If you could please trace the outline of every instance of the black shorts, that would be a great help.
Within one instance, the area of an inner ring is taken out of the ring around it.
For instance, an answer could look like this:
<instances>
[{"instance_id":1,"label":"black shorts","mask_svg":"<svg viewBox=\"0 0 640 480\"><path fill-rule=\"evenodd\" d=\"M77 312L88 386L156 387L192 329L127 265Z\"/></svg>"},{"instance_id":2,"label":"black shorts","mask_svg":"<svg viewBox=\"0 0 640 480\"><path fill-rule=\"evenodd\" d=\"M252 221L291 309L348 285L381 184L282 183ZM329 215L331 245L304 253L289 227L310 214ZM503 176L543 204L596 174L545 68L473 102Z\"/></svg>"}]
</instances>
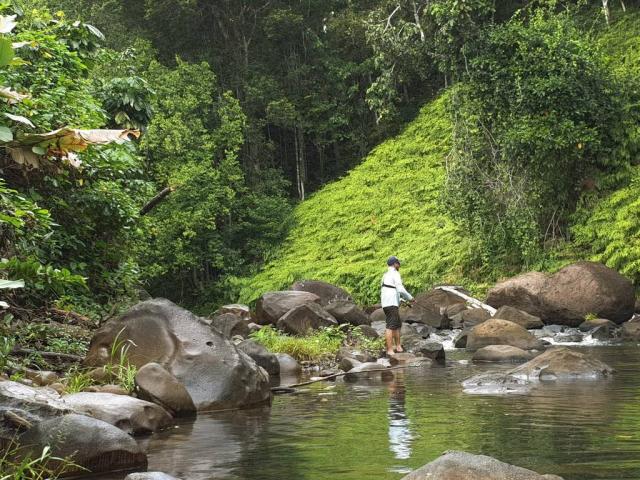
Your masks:
<instances>
[{"instance_id":1,"label":"black shorts","mask_svg":"<svg viewBox=\"0 0 640 480\"><path fill-rule=\"evenodd\" d=\"M399 307L395 306L390 306L388 307L384 307L383 310L386 316L386 328L390 330L396 330L401 328L401 321L399 313Z\"/></svg>"}]
</instances>

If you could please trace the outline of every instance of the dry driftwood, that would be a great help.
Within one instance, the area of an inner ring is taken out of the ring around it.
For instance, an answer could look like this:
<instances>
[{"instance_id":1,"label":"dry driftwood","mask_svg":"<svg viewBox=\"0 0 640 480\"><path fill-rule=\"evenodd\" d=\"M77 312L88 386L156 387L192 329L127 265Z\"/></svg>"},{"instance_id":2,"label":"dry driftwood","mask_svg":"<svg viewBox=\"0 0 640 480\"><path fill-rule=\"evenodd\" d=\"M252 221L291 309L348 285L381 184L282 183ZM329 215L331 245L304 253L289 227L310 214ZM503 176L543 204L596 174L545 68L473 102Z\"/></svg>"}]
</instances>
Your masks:
<instances>
[{"instance_id":1,"label":"dry driftwood","mask_svg":"<svg viewBox=\"0 0 640 480\"><path fill-rule=\"evenodd\" d=\"M497 310L493 307L482 302L459 291L455 287L449 286L439 286L434 288L436 288L453 294L458 296L463 299L469 304L473 307L477 308L481 308L488 312L493 316Z\"/></svg>"}]
</instances>

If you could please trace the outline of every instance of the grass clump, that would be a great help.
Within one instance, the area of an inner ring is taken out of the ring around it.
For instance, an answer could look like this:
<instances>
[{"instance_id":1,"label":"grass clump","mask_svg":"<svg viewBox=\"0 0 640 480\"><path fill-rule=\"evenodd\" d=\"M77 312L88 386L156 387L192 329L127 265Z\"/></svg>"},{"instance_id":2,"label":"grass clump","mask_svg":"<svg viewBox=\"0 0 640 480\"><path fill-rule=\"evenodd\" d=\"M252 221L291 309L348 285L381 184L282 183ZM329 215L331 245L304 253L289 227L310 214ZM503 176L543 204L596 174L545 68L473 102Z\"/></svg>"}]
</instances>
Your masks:
<instances>
[{"instance_id":1,"label":"grass clump","mask_svg":"<svg viewBox=\"0 0 640 480\"><path fill-rule=\"evenodd\" d=\"M270 351L276 353L285 353L290 355L298 361L306 361L319 362L333 360L341 346L350 345L372 353L376 353L383 349L383 339L370 339L364 336L358 328L353 328L347 325L334 326L313 331L304 336L291 336L283 333L270 326L266 326L258 331L251 334L251 338L262 345Z\"/></svg>"},{"instance_id":2,"label":"grass clump","mask_svg":"<svg viewBox=\"0 0 640 480\"><path fill-rule=\"evenodd\" d=\"M40 455L36 457L29 455L23 455L18 444L15 440L8 443L10 444L0 451L0 480L54 480L60 478L72 470L85 470L68 458L60 458L52 455L50 447L44 447Z\"/></svg>"}]
</instances>

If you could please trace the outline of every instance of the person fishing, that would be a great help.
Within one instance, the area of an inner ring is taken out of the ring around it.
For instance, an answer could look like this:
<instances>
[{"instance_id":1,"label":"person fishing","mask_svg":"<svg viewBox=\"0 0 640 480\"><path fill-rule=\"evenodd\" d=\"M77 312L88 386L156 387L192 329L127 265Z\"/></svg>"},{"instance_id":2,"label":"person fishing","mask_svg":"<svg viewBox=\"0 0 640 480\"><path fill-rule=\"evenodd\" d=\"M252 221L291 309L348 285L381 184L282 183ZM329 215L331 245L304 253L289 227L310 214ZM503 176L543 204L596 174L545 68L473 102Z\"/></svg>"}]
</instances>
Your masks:
<instances>
[{"instance_id":1,"label":"person fishing","mask_svg":"<svg viewBox=\"0 0 640 480\"><path fill-rule=\"evenodd\" d=\"M415 303L413 296L404 288L399 271L400 267L400 260L395 256L391 256L387 261L388 268L387 272L383 275L381 287L381 304L386 317L386 324L385 337L387 353L388 356L403 352L400 335L401 329L401 321L399 311L400 299Z\"/></svg>"}]
</instances>

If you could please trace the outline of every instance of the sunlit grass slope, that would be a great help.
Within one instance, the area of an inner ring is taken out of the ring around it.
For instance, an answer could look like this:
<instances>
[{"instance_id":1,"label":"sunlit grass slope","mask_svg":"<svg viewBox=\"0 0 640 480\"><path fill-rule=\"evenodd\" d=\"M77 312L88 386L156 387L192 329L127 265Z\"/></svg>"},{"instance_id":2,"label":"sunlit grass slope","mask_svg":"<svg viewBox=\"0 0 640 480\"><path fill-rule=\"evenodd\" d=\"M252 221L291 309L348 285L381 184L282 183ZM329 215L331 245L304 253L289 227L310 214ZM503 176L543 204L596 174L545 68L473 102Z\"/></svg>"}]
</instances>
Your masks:
<instances>
[{"instance_id":1,"label":"sunlit grass slope","mask_svg":"<svg viewBox=\"0 0 640 480\"><path fill-rule=\"evenodd\" d=\"M285 288L298 279L320 279L343 286L362 302L375 302L379 293L380 276L385 271L385 259L394 253L404 261L403 276L406 284L415 290L421 290L436 282L461 280L465 257L472 244L452 222L438 202L445 176L445 160L450 148L450 124L445 98L440 98L424 107L416 119L409 124L402 133L376 147L365 160L345 177L325 187L296 208L293 228L282 247L260 273L244 285L241 294L241 301L251 301L266 291Z\"/></svg>"}]
</instances>

